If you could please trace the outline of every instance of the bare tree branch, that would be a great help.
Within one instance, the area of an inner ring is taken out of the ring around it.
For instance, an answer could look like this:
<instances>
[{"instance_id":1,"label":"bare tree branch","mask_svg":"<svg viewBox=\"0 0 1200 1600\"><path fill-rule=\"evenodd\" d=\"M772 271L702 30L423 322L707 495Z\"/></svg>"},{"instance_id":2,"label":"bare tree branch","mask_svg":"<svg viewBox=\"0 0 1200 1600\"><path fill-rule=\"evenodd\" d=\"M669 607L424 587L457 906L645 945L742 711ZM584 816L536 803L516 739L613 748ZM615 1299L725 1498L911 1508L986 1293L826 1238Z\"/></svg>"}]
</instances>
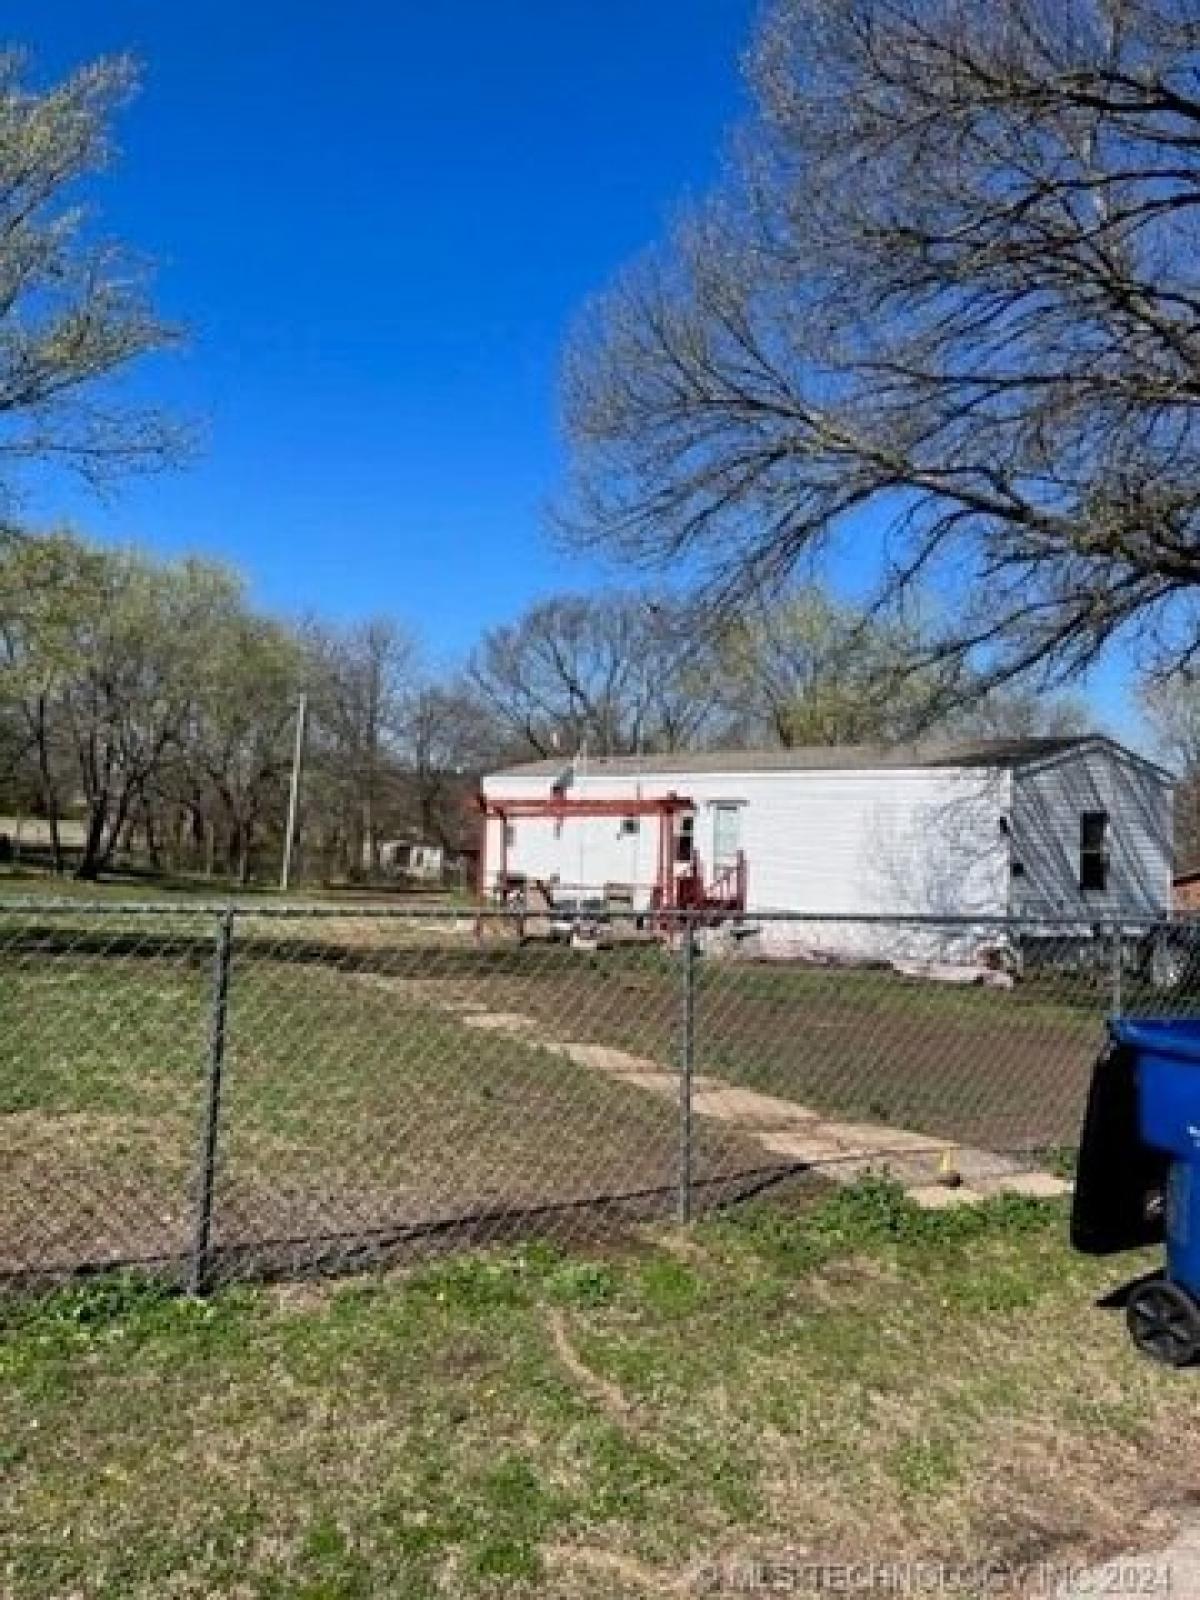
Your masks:
<instances>
[{"instance_id":1,"label":"bare tree branch","mask_svg":"<svg viewBox=\"0 0 1200 1600\"><path fill-rule=\"evenodd\" d=\"M570 537L642 564L685 563L725 602L789 577L836 536L860 541L864 567L881 572L881 606L917 580L945 602L926 654L981 692L1031 671L1053 681L1084 669L1119 635L1134 640L1148 660L1173 660L1195 647L1200 549L1200 26L1173 0L774 0L757 35L749 66L757 107L725 187L586 313L565 360L565 408L574 475L560 518Z\"/></svg>"}]
</instances>

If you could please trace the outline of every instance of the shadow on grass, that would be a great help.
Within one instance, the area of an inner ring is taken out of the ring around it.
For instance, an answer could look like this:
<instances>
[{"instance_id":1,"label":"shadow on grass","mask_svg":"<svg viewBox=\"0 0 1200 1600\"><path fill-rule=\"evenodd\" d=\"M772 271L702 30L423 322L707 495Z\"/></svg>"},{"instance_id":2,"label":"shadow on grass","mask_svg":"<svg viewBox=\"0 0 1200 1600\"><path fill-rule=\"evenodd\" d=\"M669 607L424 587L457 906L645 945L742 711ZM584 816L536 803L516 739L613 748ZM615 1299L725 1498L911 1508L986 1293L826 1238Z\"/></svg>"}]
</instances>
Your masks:
<instances>
[{"instance_id":1,"label":"shadow on grass","mask_svg":"<svg viewBox=\"0 0 1200 1600\"><path fill-rule=\"evenodd\" d=\"M679 1218L677 1186L664 1184L581 1196L538 1204L484 1208L416 1222L225 1241L211 1247L199 1263L193 1251L114 1257L0 1274L0 1290L18 1294L39 1294L61 1287L131 1272L176 1289L193 1280L205 1291L230 1283L341 1276L403 1264L483 1246L546 1242L561 1247L614 1241L614 1228ZM793 1189L799 1180L816 1180L810 1193L827 1194L830 1189L815 1167L796 1162L751 1168L693 1181L690 1200L692 1218L717 1213Z\"/></svg>"}]
</instances>

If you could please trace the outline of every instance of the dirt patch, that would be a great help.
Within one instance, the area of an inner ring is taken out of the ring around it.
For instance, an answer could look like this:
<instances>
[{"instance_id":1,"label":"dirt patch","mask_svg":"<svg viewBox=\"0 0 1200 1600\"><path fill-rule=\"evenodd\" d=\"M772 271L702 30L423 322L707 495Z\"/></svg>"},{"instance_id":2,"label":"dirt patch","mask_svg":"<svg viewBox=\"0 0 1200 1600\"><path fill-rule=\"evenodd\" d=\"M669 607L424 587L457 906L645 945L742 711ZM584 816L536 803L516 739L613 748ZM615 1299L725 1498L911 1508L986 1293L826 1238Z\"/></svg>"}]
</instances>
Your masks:
<instances>
[{"instance_id":1,"label":"dirt patch","mask_svg":"<svg viewBox=\"0 0 1200 1600\"><path fill-rule=\"evenodd\" d=\"M583 1587L572 1591L582 1594L595 1594L594 1583L597 1578L614 1581L622 1585L622 1592L641 1597L690 1595L698 1592L693 1574L674 1574L654 1568L630 1556L581 1543L549 1545L541 1553L551 1569L562 1579L581 1583Z\"/></svg>"},{"instance_id":2,"label":"dirt patch","mask_svg":"<svg viewBox=\"0 0 1200 1600\"><path fill-rule=\"evenodd\" d=\"M110 1113L23 1111L0 1116L0 1276L135 1260L153 1262L184 1251L190 1225L188 1180L196 1130L179 1122Z\"/></svg>"}]
</instances>

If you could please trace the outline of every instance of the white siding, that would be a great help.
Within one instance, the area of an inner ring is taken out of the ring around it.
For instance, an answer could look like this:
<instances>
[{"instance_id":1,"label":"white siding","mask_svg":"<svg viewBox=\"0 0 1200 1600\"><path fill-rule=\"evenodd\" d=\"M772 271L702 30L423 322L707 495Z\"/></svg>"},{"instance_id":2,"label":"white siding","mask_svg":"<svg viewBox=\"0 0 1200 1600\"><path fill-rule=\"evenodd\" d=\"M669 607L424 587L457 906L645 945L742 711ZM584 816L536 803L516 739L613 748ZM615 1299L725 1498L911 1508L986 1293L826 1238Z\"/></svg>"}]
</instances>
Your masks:
<instances>
[{"instance_id":1,"label":"white siding","mask_svg":"<svg viewBox=\"0 0 1200 1600\"><path fill-rule=\"evenodd\" d=\"M1171 784L1162 774L1111 746L1099 743L1017 772L1014 783L1011 838L1012 859L1025 867L1022 875L1012 877L1012 909L1028 914L1085 914L1090 916L1163 914L1170 906L1173 845ZM1110 866L1106 891L1082 891L1079 884L1081 814L1095 809L1107 812Z\"/></svg>"},{"instance_id":2,"label":"white siding","mask_svg":"<svg viewBox=\"0 0 1200 1600\"><path fill-rule=\"evenodd\" d=\"M568 819L559 824L552 818L519 818L511 824L513 839L507 854L508 871L540 879L556 879L563 889L600 891L607 882L648 886L654 882L657 859L658 822L654 817L642 817L637 835L622 834L620 817ZM501 836L499 820L491 819L488 824L486 871L489 885L494 884L501 860ZM494 791L509 796L549 798L549 784L533 790L506 784ZM571 793L578 798L582 791L576 786ZM595 792L589 784L587 794Z\"/></svg>"},{"instance_id":3,"label":"white siding","mask_svg":"<svg viewBox=\"0 0 1200 1600\"><path fill-rule=\"evenodd\" d=\"M862 772L772 773L751 799L745 832L751 908L760 910L800 908L824 913L956 915L995 914L1003 910L1006 858L1000 821L1009 797L1005 774L953 770L917 769Z\"/></svg>"}]
</instances>

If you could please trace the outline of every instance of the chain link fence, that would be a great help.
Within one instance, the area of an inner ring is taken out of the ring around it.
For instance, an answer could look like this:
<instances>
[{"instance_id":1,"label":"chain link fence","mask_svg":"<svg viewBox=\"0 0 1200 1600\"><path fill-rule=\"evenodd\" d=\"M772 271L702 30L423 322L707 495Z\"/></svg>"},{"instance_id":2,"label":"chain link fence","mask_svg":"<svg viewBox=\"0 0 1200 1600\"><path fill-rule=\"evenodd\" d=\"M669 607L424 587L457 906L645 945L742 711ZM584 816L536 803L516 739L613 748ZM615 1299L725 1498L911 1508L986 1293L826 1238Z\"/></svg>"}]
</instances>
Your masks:
<instances>
[{"instance_id":1,"label":"chain link fence","mask_svg":"<svg viewBox=\"0 0 1200 1600\"><path fill-rule=\"evenodd\" d=\"M532 917L510 912L0 902L0 1286L10 1291L119 1267L153 1271L196 1291L235 1277L344 1270L475 1241L533 1235L574 1237L640 1218L677 1217L756 1195L887 1171L925 1203L1023 1188L1050 1193L1069 1167L1093 1060L1112 1012L1200 1012L1200 924L999 923L773 915L735 924L696 918Z\"/></svg>"}]
</instances>

